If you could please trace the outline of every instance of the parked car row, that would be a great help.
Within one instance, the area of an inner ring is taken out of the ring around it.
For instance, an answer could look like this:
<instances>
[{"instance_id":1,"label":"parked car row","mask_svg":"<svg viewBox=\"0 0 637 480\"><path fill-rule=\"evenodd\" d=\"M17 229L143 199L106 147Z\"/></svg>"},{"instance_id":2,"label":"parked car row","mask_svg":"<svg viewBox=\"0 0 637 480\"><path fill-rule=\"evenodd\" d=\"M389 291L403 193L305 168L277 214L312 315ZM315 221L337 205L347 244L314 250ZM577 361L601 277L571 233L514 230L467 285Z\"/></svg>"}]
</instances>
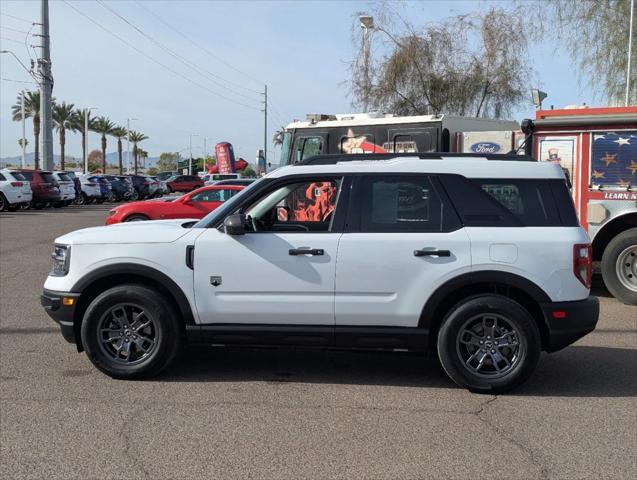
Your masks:
<instances>
[{"instance_id":1,"label":"parked car row","mask_svg":"<svg viewBox=\"0 0 637 480\"><path fill-rule=\"evenodd\" d=\"M48 171L12 168L0 169L0 211L29 208L40 209L52 206L58 208L72 204L81 205L93 203L132 201L160 197L171 192L188 192L200 185L203 186L203 182L194 182L184 176L173 176L170 187L167 181L151 176L137 175L117 175L81 174L71 171Z\"/></svg>"}]
</instances>

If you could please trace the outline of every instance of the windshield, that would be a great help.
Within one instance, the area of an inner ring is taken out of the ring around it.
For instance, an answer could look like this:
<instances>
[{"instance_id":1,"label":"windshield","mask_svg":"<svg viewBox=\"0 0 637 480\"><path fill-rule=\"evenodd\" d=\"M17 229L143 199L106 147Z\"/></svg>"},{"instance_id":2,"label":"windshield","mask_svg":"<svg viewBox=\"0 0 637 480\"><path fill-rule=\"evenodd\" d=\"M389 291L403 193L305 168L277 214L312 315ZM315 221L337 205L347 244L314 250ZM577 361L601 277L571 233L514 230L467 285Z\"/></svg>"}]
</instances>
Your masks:
<instances>
[{"instance_id":1,"label":"windshield","mask_svg":"<svg viewBox=\"0 0 637 480\"><path fill-rule=\"evenodd\" d=\"M289 164L289 157L291 145L292 136L290 132L283 132L283 139L281 147L280 159L279 166L284 166Z\"/></svg>"},{"instance_id":2,"label":"windshield","mask_svg":"<svg viewBox=\"0 0 637 480\"><path fill-rule=\"evenodd\" d=\"M241 202L244 196L245 196L254 189L257 184L266 181L266 177L262 177L244 189L240 191L230 199L222 204L221 206L211 212L194 225L193 228L204 228L212 224L216 223L219 219L223 218L231 212L235 210Z\"/></svg>"}]
</instances>

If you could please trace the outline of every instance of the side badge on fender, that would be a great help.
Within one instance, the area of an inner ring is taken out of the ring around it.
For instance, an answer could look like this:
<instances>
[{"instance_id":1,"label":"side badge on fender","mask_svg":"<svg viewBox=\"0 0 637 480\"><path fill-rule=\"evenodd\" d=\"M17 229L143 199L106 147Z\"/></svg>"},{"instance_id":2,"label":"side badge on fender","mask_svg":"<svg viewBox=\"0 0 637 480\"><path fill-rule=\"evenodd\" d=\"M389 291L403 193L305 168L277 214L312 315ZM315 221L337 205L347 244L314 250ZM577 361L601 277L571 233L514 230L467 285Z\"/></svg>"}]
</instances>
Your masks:
<instances>
[{"instance_id":1,"label":"side badge on fender","mask_svg":"<svg viewBox=\"0 0 637 480\"><path fill-rule=\"evenodd\" d=\"M222 282L222 277L220 276L211 276L210 279L210 284L214 286L214 287L218 287Z\"/></svg>"}]
</instances>

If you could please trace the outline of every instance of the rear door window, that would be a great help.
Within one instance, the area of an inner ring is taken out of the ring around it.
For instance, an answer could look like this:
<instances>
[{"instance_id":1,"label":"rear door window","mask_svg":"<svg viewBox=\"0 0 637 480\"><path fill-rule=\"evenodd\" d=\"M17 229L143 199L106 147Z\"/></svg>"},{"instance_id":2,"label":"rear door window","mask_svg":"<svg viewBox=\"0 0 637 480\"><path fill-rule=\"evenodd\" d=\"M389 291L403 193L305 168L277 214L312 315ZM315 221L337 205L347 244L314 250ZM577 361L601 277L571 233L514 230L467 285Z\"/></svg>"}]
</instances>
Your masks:
<instances>
[{"instance_id":1,"label":"rear door window","mask_svg":"<svg viewBox=\"0 0 637 480\"><path fill-rule=\"evenodd\" d=\"M33 173L31 172L16 172L12 175L16 178L18 178L17 175L21 175L23 178L21 179L28 181L32 181L33 179Z\"/></svg>"},{"instance_id":2,"label":"rear door window","mask_svg":"<svg viewBox=\"0 0 637 480\"><path fill-rule=\"evenodd\" d=\"M1 173L0 174L0 181L6 181L6 180L5 176Z\"/></svg>"},{"instance_id":3,"label":"rear door window","mask_svg":"<svg viewBox=\"0 0 637 480\"><path fill-rule=\"evenodd\" d=\"M445 175L440 177L465 226L503 226L507 227L524 226L573 226L572 200L568 196L570 208L557 205L556 196L563 200L565 195L559 195L561 190L568 191L565 181L545 179L496 179L490 178L470 179L457 175Z\"/></svg>"},{"instance_id":4,"label":"rear door window","mask_svg":"<svg viewBox=\"0 0 637 480\"><path fill-rule=\"evenodd\" d=\"M319 136L313 137L299 137L296 142L295 151L295 161L298 162L310 157L321 154L323 151L323 138Z\"/></svg>"},{"instance_id":5,"label":"rear door window","mask_svg":"<svg viewBox=\"0 0 637 480\"><path fill-rule=\"evenodd\" d=\"M435 178L425 174L415 175L388 175L378 176L374 175L358 177L355 182L355 193L351 216L347 215L351 231L386 233L433 232L449 232L461 227L457 215L441 190L435 186Z\"/></svg>"}]
</instances>

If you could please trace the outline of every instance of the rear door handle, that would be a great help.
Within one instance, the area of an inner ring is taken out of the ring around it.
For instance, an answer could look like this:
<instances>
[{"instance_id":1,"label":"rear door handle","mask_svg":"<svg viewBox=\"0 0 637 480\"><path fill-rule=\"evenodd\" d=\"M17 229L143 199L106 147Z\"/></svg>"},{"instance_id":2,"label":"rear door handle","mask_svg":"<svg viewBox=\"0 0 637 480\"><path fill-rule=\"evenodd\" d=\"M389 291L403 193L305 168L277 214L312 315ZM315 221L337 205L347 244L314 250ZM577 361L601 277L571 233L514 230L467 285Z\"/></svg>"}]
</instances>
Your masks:
<instances>
[{"instance_id":1,"label":"rear door handle","mask_svg":"<svg viewBox=\"0 0 637 480\"><path fill-rule=\"evenodd\" d=\"M301 255L324 255L324 250L322 249L317 249L306 248L302 249L289 249L289 255L294 255L292 256Z\"/></svg>"},{"instance_id":2,"label":"rear door handle","mask_svg":"<svg viewBox=\"0 0 637 480\"><path fill-rule=\"evenodd\" d=\"M420 250L414 250L413 254L417 257L426 256L451 257L451 252L448 250L426 250L422 249Z\"/></svg>"}]
</instances>

